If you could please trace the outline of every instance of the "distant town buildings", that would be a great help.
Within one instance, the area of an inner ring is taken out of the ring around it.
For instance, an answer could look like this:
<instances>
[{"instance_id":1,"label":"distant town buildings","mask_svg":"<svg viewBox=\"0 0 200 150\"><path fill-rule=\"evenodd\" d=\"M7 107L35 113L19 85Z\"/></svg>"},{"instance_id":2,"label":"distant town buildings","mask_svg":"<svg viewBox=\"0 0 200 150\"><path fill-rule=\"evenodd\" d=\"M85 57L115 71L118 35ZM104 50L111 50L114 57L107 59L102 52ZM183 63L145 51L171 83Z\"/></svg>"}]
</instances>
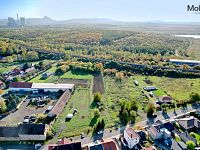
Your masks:
<instances>
[{"instance_id":1,"label":"distant town buildings","mask_svg":"<svg viewBox=\"0 0 200 150\"><path fill-rule=\"evenodd\" d=\"M7 22L8 27L12 27L10 28L15 27L22 27L26 25L26 21L25 17L20 17L20 20L17 13L17 20L13 19L15 18L9 17L8 18L8 24Z\"/></svg>"}]
</instances>

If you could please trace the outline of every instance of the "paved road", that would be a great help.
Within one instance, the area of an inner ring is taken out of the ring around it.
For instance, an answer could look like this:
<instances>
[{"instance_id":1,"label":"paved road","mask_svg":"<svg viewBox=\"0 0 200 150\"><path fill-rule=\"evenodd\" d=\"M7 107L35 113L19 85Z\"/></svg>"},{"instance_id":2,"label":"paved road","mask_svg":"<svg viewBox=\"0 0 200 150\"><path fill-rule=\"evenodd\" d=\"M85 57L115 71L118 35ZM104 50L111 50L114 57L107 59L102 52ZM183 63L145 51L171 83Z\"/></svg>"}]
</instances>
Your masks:
<instances>
[{"instance_id":1,"label":"paved road","mask_svg":"<svg viewBox=\"0 0 200 150\"><path fill-rule=\"evenodd\" d=\"M144 127L153 124L156 120L160 120L173 119L171 118L176 117L195 110L200 108L200 105L192 105L194 106L189 106L186 108L182 108L178 109L175 111L171 110L173 111L167 113L157 112L157 117L153 119L148 119L147 117L142 121L135 124ZM75 137L74 136L73 141L81 141L82 145L85 145L101 139L104 138L119 137L120 134L122 134L125 128L125 125L117 130L112 130L112 132L111 133L109 129L105 129L104 134L102 135L96 135L92 137L86 137L82 139L80 139L80 136Z\"/></svg>"}]
</instances>

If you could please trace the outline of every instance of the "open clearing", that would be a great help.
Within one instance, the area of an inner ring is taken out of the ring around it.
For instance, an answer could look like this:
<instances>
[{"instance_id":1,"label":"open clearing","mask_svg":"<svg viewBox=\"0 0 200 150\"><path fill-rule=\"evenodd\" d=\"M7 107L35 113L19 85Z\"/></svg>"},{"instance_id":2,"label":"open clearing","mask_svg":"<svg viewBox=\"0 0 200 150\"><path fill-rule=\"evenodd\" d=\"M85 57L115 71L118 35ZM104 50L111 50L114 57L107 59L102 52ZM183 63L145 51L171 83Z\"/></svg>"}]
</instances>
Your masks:
<instances>
[{"instance_id":1,"label":"open clearing","mask_svg":"<svg viewBox=\"0 0 200 150\"><path fill-rule=\"evenodd\" d=\"M93 88L93 93L100 92L101 94L105 92L103 78L102 74L96 74L95 76L94 74Z\"/></svg>"}]
</instances>

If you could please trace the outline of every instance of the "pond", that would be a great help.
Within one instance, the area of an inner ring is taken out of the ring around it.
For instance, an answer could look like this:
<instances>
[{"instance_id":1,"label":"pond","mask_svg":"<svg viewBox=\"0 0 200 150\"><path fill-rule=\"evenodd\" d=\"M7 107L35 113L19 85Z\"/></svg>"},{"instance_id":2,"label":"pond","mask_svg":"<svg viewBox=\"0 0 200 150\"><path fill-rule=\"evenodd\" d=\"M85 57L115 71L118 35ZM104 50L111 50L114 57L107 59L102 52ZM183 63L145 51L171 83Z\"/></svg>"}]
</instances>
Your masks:
<instances>
[{"instance_id":1,"label":"pond","mask_svg":"<svg viewBox=\"0 0 200 150\"><path fill-rule=\"evenodd\" d=\"M174 36L181 37L192 38L196 39L200 39L200 35L176 35Z\"/></svg>"}]
</instances>

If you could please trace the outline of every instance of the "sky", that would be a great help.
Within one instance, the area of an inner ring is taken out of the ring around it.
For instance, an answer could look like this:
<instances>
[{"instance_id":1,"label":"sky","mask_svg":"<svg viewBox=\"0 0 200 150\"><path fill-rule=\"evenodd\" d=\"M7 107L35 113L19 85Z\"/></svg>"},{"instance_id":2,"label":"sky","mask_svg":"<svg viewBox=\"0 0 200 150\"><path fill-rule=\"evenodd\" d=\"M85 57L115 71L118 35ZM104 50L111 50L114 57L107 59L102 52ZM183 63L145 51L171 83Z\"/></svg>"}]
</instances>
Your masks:
<instances>
[{"instance_id":1,"label":"sky","mask_svg":"<svg viewBox=\"0 0 200 150\"><path fill-rule=\"evenodd\" d=\"M4 19L8 17L16 17L17 12L21 16L28 18L40 18L44 16L47 16L55 20L64 20L78 18L106 18L121 21L156 21L181 22L200 22L200 13L188 12L187 7L188 4L192 5L193 4L198 6L200 4L200 0L0 0L0 18Z\"/></svg>"}]
</instances>

